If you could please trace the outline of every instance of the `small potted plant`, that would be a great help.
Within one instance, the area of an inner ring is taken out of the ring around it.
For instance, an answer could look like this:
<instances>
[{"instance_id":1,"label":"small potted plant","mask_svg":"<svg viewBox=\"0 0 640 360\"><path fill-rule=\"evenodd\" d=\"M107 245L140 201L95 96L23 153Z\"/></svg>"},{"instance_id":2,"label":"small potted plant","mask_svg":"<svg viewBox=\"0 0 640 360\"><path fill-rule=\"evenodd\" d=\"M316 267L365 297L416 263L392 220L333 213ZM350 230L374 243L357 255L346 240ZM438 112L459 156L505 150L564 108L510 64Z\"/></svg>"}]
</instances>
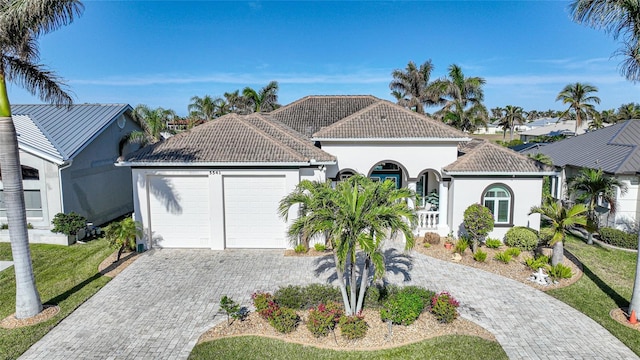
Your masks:
<instances>
[{"instance_id":1,"label":"small potted plant","mask_svg":"<svg viewBox=\"0 0 640 360\"><path fill-rule=\"evenodd\" d=\"M454 241L453 232L450 232L445 239L444 245L446 249L451 249L453 246Z\"/></svg>"}]
</instances>

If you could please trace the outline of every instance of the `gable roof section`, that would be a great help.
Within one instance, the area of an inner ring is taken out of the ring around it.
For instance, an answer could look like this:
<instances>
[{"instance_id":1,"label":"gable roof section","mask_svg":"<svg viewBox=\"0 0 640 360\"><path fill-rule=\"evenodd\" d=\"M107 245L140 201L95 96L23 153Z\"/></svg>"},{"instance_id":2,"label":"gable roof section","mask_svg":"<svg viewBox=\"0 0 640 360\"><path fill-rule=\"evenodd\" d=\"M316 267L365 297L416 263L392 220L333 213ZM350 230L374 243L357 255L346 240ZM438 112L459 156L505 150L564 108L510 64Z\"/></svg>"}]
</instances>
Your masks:
<instances>
[{"instance_id":1,"label":"gable roof section","mask_svg":"<svg viewBox=\"0 0 640 360\"><path fill-rule=\"evenodd\" d=\"M578 136L569 138L542 146L536 149L529 149L523 153L541 153L550 157L556 166L570 166L600 169L609 174L634 174L640 170L640 152L638 148L640 144L640 120L629 120Z\"/></svg>"},{"instance_id":2,"label":"gable roof section","mask_svg":"<svg viewBox=\"0 0 640 360\"><path fill-rule=\"evenodd\" d=\"M49 160L60 164L64 162L63 157L60 153L39 128L32 120L29 116L23 115L13 115L12 117L18 138L19 147L24 150L31 153L38 153L43 157Z\"/></svg>"},{"instance_id":3,"label":"gable roof section","mask_svg":"<svg viewBox=\"0 0 640 360\"><path fill-rule=\"evenodd\" d=\"M313 134L314 139L393 139L423 139L444 140L448 139L453 141L468 140L468 135L443 123L424 116L400 106L384 100L381 100Z\"/></svg>"},{"instance_id":4,"label":"gable roof section","mask_svg":"<svg viewBox=\"0 0 640 360\"><path fill-rule=\"evenodd\" d=\"M538 162L507 148L492 143L484 140L475 139L459 147L459 151L464 154L459 156L457 160L444 168L445 172L459 175L485 173L489 175L494 174L514 175L517 174L533 174L550 173L554 171L554 168Z\"/></svg>"},{"instance_id":5,"label":"gable roof section","mask_svg":"<svg viewBox=\"0 0 640 360\"><path fill-rule=\"evenodd\" d=\"M12 105L12 110L20 147L32 152L41 153L39 155L52 156L59 164L72 158L97 136L112 122L123 113L132 108L127 104L82 104L74 105L70 108L44 104L36 105Z\"/></svg>"},{"instance_id":6,"label":"gable roof section","mask_svg":"<svg viewBox=\"0 0 640 360\"><path fill-rule=\"evenodd\" d=\"M261 114L240 115L234 114L229 114L172 137L166 140L144 148L128 156L125 161L126 165L134 166L157 165L195 165L231 163L250 165L263 164L267 165L282 164L288 164L299 165L322 162L335 163L335 157L317 148L305 137L284 125L269 119Z\"/></svg>"},{"instance_id":7,"label":"gable roof section","mask_svg":"<svg viewBox=\"0 0 640 360\"><path fill-rule=\"evenodd\" d=\"M374 103L381 101L381 99L368 95L331 95L319 96L316 95L312 96L307 96L292 103L271 112L268 116L288 126L302 134L310 137L319 130L361 110Z\"/></svg>"}]
</instances>

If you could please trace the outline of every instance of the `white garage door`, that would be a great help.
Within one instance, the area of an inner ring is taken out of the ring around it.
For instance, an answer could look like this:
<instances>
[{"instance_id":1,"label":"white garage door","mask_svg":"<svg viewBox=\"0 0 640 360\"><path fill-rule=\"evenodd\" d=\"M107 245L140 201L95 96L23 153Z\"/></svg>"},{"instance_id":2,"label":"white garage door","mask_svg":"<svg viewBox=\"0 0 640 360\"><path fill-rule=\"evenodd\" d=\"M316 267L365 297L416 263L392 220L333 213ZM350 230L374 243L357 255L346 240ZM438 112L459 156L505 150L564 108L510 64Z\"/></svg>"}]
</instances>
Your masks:
<instances>
[{"instance_id":1,"label":"white garage door","mask_svg":"<svg viewBox=\"0 0 640 360\"><path fill-rule=\"evenodd\" d=\"M279 218L277 209L279 202L285 195L285 176L260 177L254 176L224 176L224 189L225 238L227 248L286 248L285 233L285 222Z\"/></svg>"},{"instance_id":2,"label":"white garage door","mask_svg":"<svg viewBox=\"0 0 640 360\"><path fill-rule=\"evenodd\" d=\"M210 235L209 194L209 182L207 176L150 176L149 180L150 224L153 240L153 246L172 248L210 248Z\"/></svg>"}]
</instances>

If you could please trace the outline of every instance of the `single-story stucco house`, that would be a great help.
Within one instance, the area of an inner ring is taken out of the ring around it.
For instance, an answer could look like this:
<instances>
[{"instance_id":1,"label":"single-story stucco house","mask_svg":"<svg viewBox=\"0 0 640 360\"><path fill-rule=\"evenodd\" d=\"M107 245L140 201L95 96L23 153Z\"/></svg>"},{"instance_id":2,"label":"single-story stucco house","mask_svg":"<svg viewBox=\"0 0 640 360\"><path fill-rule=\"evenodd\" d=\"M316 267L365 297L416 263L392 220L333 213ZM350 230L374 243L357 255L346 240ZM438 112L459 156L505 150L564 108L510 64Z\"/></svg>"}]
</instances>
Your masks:
<instances>
[{"instance_id":1,"label":"single-story stucco house","mask_svg":"<svg viewBox=\"0 0 640 360\"><path fill-rule=\"evenodd\" d=\"M413 189L422 197L417 234L432 231L444 235L461 231L464 210L473 203L482 203L493 211L497 226L489 236L501 238L510 227L517 225L539 228L539 215L529 215L530 207L540 204L543 176L555 174L554 170L513 151L487 142L473 140L466 134L435 120L374 96L308 96L272 112L246 115L226 115L127 156L119 165L132 168L135 217L145 228L145 237L139 240L149 247L205 248L214 249L237 248L285 248L291 246L286 239L287 224L277 216L278 202L303 179L339 181L358 172L381 181L390 179L399 186ZM289 219L296 215L296 209L291 209Z\"/></svg>"},{"instance_id":2,"label":"single-story stucco house","mask_svg":"<svg viewBox=\"0 0 640 360\"><path fill-rule=\"evenodd\" d=\"M86 217L88 222L100 225L133 211L131 175L129 169L113 166L119 157L139 148L138 145L128 144L122 140L130 133L141 129L130 117L131 107L126 104L78 104L69 108L50 105L12 105L13 119L18 137L19 152L22 171L27 220L35 229L29 230L30 242L67 244L67 236L51 233L53 217L58 213L76 212ZM7 224L5 203L0 189L0 222ZM0 241L9 241L8 231L0 231Z\"/></svg>"},{"instance_id":3,"label":"single-story stucco house","mask_svg":"<svg viewBox=\"0 0 640 360\"><path fill-rule=\"evenodd\" d=\"M608 204L600 202L599 209L602 225L630 229L640 216L640 194L639 187L640 165L640 120L628 120L601 129L589 132L579 136L567 138L560 141L525 150L524 154L534 154L539 153L549 156L555 165L561 168L560 179L561 183L566 183L567 179L577 176L582 168L600 169L606 174L616 177L627 186L628 190L626 194L622 194L618 188L617 193L617 212L611 215L608 211ZM565 185L559 194L559 198L566 199L570 198Z\"/></svg>"}]
</instances>

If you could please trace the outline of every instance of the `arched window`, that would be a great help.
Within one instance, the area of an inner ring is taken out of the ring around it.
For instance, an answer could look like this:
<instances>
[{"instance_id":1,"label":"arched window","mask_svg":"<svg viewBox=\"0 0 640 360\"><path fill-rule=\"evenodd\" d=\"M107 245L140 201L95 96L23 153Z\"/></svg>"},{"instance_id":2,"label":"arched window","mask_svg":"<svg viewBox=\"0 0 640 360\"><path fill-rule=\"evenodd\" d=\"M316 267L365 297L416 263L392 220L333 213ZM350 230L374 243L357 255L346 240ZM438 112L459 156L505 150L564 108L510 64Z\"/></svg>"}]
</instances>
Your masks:
<instances>
[{"instance_id":1,"label":"arched window","mask_svg":"<svg viewBox=\"0 0 640 360\"><path fill-rule=\"evenodd\" d=\"M495 224L510 224L512 220L512 194L509 188L503 185L499 185L495 184L488 187L483 196L483 204L493 213Z\"/></svg>"}]
</instances>

